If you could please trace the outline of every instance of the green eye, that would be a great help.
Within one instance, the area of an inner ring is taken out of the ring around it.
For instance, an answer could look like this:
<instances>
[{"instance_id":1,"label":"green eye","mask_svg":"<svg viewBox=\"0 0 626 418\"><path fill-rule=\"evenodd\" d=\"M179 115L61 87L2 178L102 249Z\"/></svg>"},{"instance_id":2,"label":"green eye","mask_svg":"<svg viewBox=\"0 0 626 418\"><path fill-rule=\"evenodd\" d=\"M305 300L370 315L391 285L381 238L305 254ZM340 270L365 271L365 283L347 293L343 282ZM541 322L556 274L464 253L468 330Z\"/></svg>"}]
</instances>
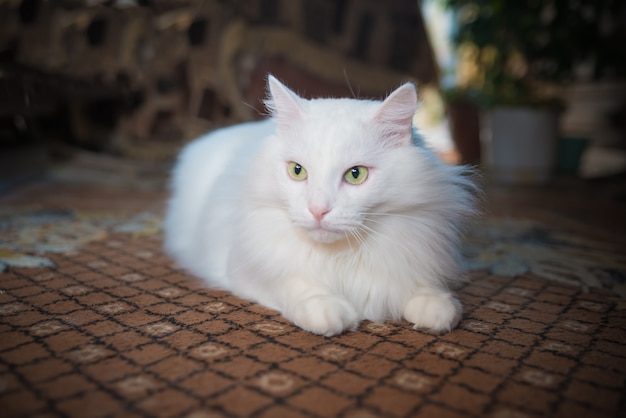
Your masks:
<instances>
[{"instance_id":1,"label":"green eye","mask_svg":"<svg viewBox=\"0 0 626 418\"><path fill-rule=\"evenodd\" d=\"M299 164L295 162L289 162L288 165L288 172L291 178L298 181L302 181L306 179L307 177L307 173L306 169Z\"/></svg>"},{"instance_id":2,"label":"green eye","mask_svg":"<svg viewBox=\"0 0 626 418\"><path fill-rule=\"evenodd\" d=\"M352 185L359 185L363 183L368 177L369 171L367 167L361 166L355 166L346 171L344 178L346 182Z\"/></svg>"}]
</instances>

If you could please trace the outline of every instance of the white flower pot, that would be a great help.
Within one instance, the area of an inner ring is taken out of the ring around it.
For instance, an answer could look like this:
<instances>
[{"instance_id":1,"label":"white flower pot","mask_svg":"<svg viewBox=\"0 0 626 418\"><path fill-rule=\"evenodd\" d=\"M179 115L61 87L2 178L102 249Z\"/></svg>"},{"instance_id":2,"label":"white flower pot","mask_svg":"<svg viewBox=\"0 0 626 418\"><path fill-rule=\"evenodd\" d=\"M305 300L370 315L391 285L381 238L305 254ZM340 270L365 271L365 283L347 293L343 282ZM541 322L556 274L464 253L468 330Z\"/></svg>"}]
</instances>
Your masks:
<instances>
[{"instance_id":1,"label":"white flower pot","mask_svg":"<svg viewBox=\"0 0 626 418\"><path fill-rule=\"evenodd\" d=\"M547 182L551 178L555 165L558 131L558 118L557 113L547 110L522 107L501 107L488 112L484 117L481 135L482 160L486 167L487 173L490 178L499 183L516 184L534 184Z\"/></svg>"}]
</instances>

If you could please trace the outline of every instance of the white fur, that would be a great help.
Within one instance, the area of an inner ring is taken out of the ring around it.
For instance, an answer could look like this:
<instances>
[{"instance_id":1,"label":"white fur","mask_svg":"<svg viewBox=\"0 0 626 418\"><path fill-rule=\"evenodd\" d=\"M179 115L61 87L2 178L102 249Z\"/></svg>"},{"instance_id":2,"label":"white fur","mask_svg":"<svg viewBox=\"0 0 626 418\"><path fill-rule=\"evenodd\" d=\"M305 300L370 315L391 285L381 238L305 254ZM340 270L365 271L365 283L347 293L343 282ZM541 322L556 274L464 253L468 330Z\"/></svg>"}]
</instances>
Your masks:
<instances>
[{"instance_id":1,"label":"white fur","mask_svg":"<svg viewBox=\"0 0 626 418\"><path fill-rule=\"evenodd\" d=\"M270 99L266 102L273 115L270 119L219 130L194 141L182 151L172 177L173 193L165 223L165 244L172 257L209 284L276 309L300 327L318 334L333 335L356 327L361 319L380 321L406 318L417 327L443 331L453 329L461 317L461 307L448 288L461 279L458 233L464 219L474 213L473 185L462 168L445 165L424 146L410 124L416 105L415 88L410 84L402 85L383 102L348 99L303 99L269 76ZM358 165L369 167L369 178L361 185L351 185L343 180L346 170ZM300 163L309 173L306 181L295 181L286 172L289 161ZM313 214L327 212L319 223Z\"/></svg>"}]
</instances>

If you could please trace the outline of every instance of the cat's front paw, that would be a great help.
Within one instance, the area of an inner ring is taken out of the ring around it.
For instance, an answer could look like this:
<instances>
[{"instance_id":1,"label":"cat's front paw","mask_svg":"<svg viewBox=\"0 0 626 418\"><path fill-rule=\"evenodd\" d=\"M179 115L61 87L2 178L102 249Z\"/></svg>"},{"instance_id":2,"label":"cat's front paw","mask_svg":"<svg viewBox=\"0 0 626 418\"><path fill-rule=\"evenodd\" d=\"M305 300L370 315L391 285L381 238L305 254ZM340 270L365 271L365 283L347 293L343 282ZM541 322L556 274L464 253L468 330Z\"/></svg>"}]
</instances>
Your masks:
<instances>
[{"instance_id":1,"label":"cat's front paw","mask_svg":"<svg viewBox=\"0 0 626 418\"><path fill-rule=\"evenodd\" d=\"M428 291L418 293L411 298L405 307L404 312L404 318L413 323L415 329L424 328L439 332L447 332L456 327L461 318L462 312L462 308L460 302L449 292Z\"/></svg>"},{"instance_id":2,"label":"cat's front paw","mask_svg":"<svg viewBox=\"0 0 626 418\"><path fill-rule=\"evenodd\" d=\"M356 328L358 324L358 315L355 309L344 299L340 297L331 295L316 295L308 298L301 302L294 308L290 319L298 326L313 333L328 336L336 335L346 330L352 330Z\"/></svg>"}]
</instances>

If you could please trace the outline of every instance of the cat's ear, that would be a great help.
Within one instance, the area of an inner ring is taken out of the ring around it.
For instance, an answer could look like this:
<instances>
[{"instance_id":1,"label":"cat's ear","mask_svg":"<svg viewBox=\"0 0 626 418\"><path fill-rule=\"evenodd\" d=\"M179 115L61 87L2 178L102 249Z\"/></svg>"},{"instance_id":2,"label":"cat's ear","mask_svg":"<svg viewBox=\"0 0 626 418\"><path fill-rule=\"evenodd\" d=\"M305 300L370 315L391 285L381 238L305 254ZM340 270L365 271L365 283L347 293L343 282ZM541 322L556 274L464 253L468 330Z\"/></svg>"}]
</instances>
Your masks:
<instances>
[{"instance_id":1,"label":"cat's ear","mask_svg":"<svg viewBox=\"0 0 626 418\"><path fill-rule=\"evenodd\" d=\"M266 107L278 122L279 127L287 125L300 117L302 113L302 103L303 99L279 81L273 75L268 75L268 97L264 102Z\"/></svg>"},{"instance_id":2,"label":"cat's ear","mask_svg":"<svg viewBox=\"0 0 626 418\"><path fill-rule=\"evenodd\" d=\"M405 83L394 91L385 99L376 113L373 121L377 126L381 135L381 139L391 146L398 146L410 144L412 140L412 121L418 106L416 87L411 83Z\"/></svg>"}]
</instances>

